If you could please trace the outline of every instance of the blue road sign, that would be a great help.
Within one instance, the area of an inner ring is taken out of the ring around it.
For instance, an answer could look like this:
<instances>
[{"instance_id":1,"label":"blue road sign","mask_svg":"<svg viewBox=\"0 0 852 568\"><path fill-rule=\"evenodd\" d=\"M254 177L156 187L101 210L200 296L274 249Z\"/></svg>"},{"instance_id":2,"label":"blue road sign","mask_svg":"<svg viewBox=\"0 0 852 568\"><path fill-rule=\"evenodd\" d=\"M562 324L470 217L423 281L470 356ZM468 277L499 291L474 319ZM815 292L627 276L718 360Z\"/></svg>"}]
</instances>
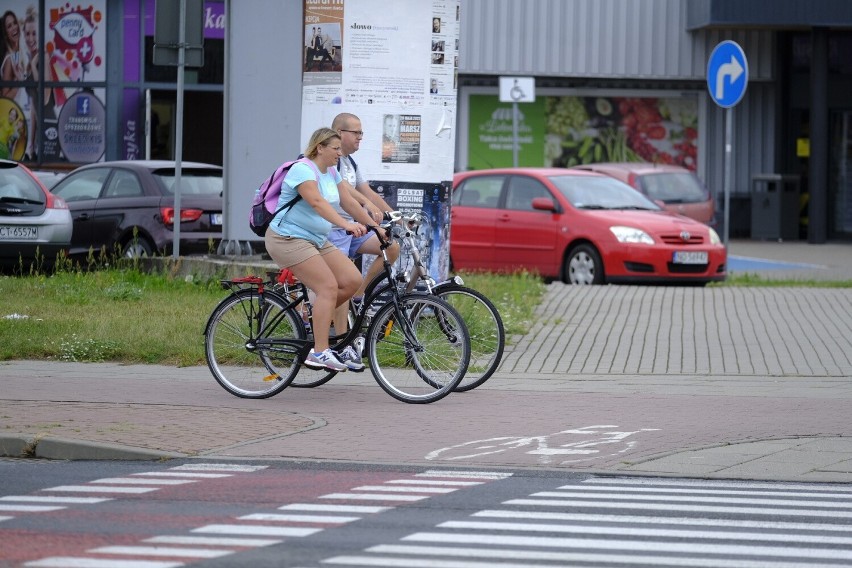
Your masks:
<instances>
[{"instance_id":1,"label":"blue road sign","mask_svg":"<svg viewBox=\"0 0 852 568\"><path fill-rule=\"evenodd\" d=\"M710 95L716 104L723 108L730 108L739 103L745 93L748 80L748 67L745 55L741 47L734 41L726 40L716 46L710 56L707 67L707 82Z\"/></svg>"}]
</instances>

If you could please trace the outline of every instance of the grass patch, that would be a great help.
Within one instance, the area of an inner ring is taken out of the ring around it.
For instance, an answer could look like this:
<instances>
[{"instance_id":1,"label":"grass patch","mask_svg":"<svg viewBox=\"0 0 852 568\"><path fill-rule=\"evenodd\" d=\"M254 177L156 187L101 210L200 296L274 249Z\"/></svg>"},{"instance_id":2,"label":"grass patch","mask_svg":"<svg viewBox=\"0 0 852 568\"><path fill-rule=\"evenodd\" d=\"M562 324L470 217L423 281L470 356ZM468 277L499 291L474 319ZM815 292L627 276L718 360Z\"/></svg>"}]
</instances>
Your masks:
<instances>
[{"instance_id":1,"label":"grass patch","mask_svg":"<svg viewBox=\"0 0 852 568\"><path fill-rule=\"evenodd\" d=\"M503 319L507 340L514 335L526 333L532 325L534 312L540 303L546 290L546 286L541 278L530 273L521 271L510 275L483 273L473 273L461 272L457 274L464 280L465 285L482 293L494 303Z\"/></svg>"},{"instance_id":2,"label":"grass patch","mask_svg":"<svg viewBox=\"0 0 852 568\"><path fill-rule=\"evenodd\" d=\"M729 275L724 282L712 283L707 285L717 287L721 286L758 287L797 287L820 288L852 288L852 280L840 280L836 281L824 280L784 279L773 279L762 277L756 274L750 273L743 274Z\"/></svg>"},{"instance_id":3,"label":"grass patch","mask_svg":"<svg viewBox=\"0 0 852 568\"><path fill-rule=\"evenodd\" d=\"M7 299L0 313L0 360L41 359L60 361L141 363L180 366L205 365L203 331L211 311L227 293L221 289L217 276L206 280L145 272L135 265L90 271L70 268L50 275L42 274L0 277L0 297ZM533 320L533 312L546 288L541 280L531 274L519 273L514 275L462 274L466 284L482 292L498 306L509 336L526 332Z\"/></svg>"},{"instance_id":4,"label":"grass patch","mask_svg":"<svg viewBox=\"0 0 852 568\"><path fill-rule=\"evenodd\" d=\"M204 364L202 332L208 315L224 295L217 282L199 283L162 275L146 274L132 268L85 272L59 272L50 276L0 277L0 297L8 298L0 315L0 360L25 359L45 359L61 361L117 361L129 363L157 363L180 366Z\"/></svg>"}]
</instances>

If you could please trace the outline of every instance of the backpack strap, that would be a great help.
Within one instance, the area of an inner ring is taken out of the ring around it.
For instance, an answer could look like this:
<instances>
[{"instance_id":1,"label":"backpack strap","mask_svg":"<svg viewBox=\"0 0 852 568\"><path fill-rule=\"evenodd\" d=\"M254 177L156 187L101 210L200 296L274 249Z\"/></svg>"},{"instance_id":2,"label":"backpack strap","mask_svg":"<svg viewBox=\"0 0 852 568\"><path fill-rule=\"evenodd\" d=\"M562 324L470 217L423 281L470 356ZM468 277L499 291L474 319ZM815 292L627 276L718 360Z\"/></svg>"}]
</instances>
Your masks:
<instances>
[{"instance_id":1,"label":"backpack strap","mask_svg":"<svg viewBox=\"0 0 852 568\"><path fill-rule=\"evenodd\" d=\"M352 157L351 155L347 155L346 158L348 158L351 163L353 167L353 169L357 174L358 168L358 167L355 161ZM338 171L342 171L342 162L344 158L345 157L341 156L338 161L337 167Z\"/></svg>"},{"instance_id":2,"label":"backpack strap","mask_svg":"<svg viewBox=\"0 0 852 568\"><path fill-rule=\"evenodd\" d=\"M273 215L273 218L279 214L282 211L288 210L294 206L302 197L297 191L296 195L290 200L275 211ZM297 162L301 162L311 166L317 175L317 182L320 174L315 164L310 160L302 155L300 155L299 159L290 164L290 168ZM283 219L279 221L279 226ZM281 181L283 185L283 178Z\"/></svg>"}]
</instances>

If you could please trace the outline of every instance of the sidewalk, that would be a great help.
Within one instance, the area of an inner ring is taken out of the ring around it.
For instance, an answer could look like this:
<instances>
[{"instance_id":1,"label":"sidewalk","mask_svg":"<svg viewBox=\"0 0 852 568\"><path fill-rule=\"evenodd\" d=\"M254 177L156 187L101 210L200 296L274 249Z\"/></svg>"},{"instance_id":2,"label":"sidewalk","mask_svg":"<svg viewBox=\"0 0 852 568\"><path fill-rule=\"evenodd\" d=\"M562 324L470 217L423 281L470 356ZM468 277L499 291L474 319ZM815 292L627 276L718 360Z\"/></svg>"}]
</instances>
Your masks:
<instances>
[{"instance_id":1,"label":"sidewalk","mask_svg":"<svg viewBox=\"0 0 852 568\"><path fill-rule=\"evenodd\" d=\"M19 361L0 363L0 455L72 459L152 459L178 457L326 460L459 467L501 467L680 476L809 481L852 481L852 425L847 416L852 403L852 288L695 288L628 286L574 287L553 283L539 309L540 321L526 336L514 339L497 374L481 388L428 405L406 405L384 394L368 373L341 375L319 389L288 389L270 400L239 400L222 390L206 367L176 368L159 366ZM743 258L743 270L765 278L852 279L852 245L735 242L731 244L732 262ZM576 458L577 436L595 438L588 458Z\"/></svg>"}]
</instances>

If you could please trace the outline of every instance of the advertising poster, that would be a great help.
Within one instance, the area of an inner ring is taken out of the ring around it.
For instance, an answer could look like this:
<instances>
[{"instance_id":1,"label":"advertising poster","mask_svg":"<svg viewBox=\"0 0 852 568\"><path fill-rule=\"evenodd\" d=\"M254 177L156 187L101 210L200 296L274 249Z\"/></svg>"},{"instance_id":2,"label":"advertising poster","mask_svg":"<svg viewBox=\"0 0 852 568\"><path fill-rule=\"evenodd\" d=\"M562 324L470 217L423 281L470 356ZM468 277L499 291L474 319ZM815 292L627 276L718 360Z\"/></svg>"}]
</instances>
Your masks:
<instances>
[{"instance_id":1,"label":"advertising poster","mask_svg":"<svg viewBox=\"0 0 852 568\"><path fill-rule=\"evenodd\" d=\"M387 163L418 163L420 158L420 139L421 117L417 115L407 115L385 114L383 121L382 162Z\"/></svg>"},{"instance_id":2,"label":"advertising poster","mask_svg":"<svg viewBox=\"0 0 852 568\"><path fill-rule=\"evenodd\" d=\"M301 142L303 146L317 127L330 126L337 113L346 112L360 117L363 133L359 149L353 156L365 178L376 191L381 187L391 207L413 205L425 214L430 226L420 228L430 237L422 242L430 250L420 252L431 259L430 269L434 279L445 279L448 270L449 192L454 171L459 14L458 1L384 0L344 0L332 2L304 0L303 83Z\"/></svg>"},{"instance_id":3,"label":"advertising poster","mask_svg":"<svg viewBox=\"0 0 852 568\"><path fill-rule=\"evenodd\" d=\"M60 0L45 1L44 27L40 28L39 2L32 0L5 0L3 14L4 41L0 71L3 80L13 84L0 90L0 156L22 161L35 161L40 153L45 161L63 160L60 119L63 107L79 86L70 84L86 81L105 81L106 16L106 0L92 0L83 6ZM37 83L41 76L48 82L69 83L69 87L45 88L40 94ZM41 122L43 127L42 147L38 149L36 133ZM99 103L99 108L92 106L93 117L103 113L103 105ZM43 37L44 53L38 51Z\"/></svg>"},{"instance_id":4,"label":"advertising poster","mask_svg":"<svg viewBox=\"0 0 852 568\"><path fill-rule=\"evenodd\" d=\"M428 269L433 278L447 270L449 263L449 216L451 184L385 183L371 183L371 187L392 207L405 213L420 212L423 220L415 238L415 245L418 249L423 263ZM410 252L403 247L397 265L398 270L402 273L408 272L414 266ZM371 258L363 263L362 267L365 274Z\"/></svg>"},{"instance_id":5,"label":"advertising poster","mask_svg":"<svg viewBox=\"0 0 852 568\"><path fill-rule=\"evenodd\" d=\"M698 102L696 96L670 97L538 96L535 102L519 105L519 165L567 167L599 162L645 161L682 166L694 171L697 167ZM512 109L509 103L501 103L495 95L470 95L469 153L468 166L472 169L512 166Z\"/></svg>"}]
</instances>

